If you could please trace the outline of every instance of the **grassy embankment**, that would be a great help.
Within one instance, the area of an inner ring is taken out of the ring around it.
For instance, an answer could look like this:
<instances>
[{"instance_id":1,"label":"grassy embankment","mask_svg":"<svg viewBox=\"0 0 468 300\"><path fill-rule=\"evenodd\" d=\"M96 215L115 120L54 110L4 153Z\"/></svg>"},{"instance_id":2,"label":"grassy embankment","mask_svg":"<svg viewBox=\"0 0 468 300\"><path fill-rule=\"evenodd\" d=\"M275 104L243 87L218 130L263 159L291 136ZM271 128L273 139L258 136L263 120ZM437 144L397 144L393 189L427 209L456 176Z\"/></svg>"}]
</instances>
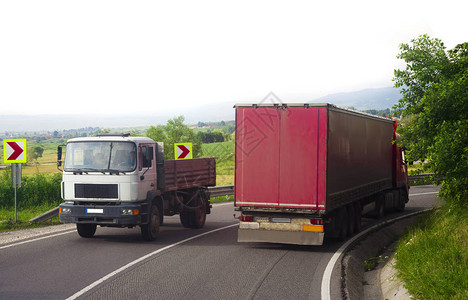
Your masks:
<instances>
[{"instance_id":1,"label":"grassy embankment","mask_svg":"<svg viewBox=\"0 0 468 300\"><path fill-rule=\"evenodd\" d=\"M399 242L396 252L396 268L398 269L400 278L405 282L405 286L416 299L468 299L468 208L445 203L443 207L422 217Z\"/></svg>"},{"instance_id":2,"label":"grassy embankment","mask_svg":"<svg viewBox=\"0 0 468 300\"><path fill-rule=\"evenodd\" d=\"M235 145L233 141L228 141L219 143L205 144L202 145L203 157L216 157L216 180L217 186L226 185L230 185L234 184L234 153ZM212 197L210 201L212 203L221 202L232 199L232 196L222 196L220 197Z\"/></svg>"}]
</instances>

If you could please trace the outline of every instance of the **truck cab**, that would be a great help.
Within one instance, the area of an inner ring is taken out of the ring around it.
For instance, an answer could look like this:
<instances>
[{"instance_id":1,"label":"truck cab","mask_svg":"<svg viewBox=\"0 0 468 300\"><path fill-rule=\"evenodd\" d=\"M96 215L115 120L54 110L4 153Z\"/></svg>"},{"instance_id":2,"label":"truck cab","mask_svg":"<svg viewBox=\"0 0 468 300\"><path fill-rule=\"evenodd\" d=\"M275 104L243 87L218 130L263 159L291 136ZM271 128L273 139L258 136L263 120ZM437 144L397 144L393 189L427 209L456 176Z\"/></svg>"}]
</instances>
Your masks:
<instances>
[{"instance_id":1,"label":"truck cab","mask_svg":"<svg viewBox=\"0 0 468 300\"><path fill-rule=\"evenodd\" d=\"M163 216L179 214L183 226L189 228L200 228L204 226L206 217L210 212L209 194L208 187L216 185L215 158L202 158L182 160L164 160L163 144L146 137L133 137L128 134L106 135L70 139L67 144L61 189L61 194L64 201L59 207L59 218L62 223L76 223L79 235L86 238L94 237L97 226L106 227L129 227L140 226L143 238L147 240L155 240L163 221ZM57 167L62 167L62 152L59 146Z\"/></svg>"},{"instance_id":2,"label":"truck cab","mask_svg":"<svg viewBox=\"0 0 468 300\"><path fill-rule=\"evenodd\" d=\"M77 138L69 140L67 144L67 149L63 171L62 192L63 199L67 201L83 201L101 203L110 202L135 202L145 200L148 192L156 190L157 174L152 170L156 168L154 159L156 143L149 138L124 136L100 136L87 138Z\"/></svg>"}]
</instances>

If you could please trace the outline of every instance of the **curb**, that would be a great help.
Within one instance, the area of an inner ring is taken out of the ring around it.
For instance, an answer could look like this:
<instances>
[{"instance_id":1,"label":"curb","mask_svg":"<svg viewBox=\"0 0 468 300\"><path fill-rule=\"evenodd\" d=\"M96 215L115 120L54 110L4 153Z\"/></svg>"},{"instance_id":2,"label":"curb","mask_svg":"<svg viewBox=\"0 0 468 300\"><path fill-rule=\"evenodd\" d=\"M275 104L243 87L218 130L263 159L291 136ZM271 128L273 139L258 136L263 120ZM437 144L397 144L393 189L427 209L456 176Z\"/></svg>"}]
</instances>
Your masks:
<instances>
[{"instance_id":1,"label":"curb","mask_svg":"<svg viewBox=\"0 0 468 300\"><path fill-rule=\"evenodd\" d=\"M420 212L414 213L391 220L384 223L379 228L364 235L351 246L343 256L341 261L342 267L342 283L343 299L392 299L392 295L402 295L400 289L404 292L403 283L396 284L397 279L395 275L396 271L391 263L394 260L387 260L393 253L391 245L406 232L407 227L414 223L420 215L429 210L424 210ZM365 272L364 267L364 262L370 258L374 258L380 261L379 266L373 271L369 272ZM385 267L385 272L391 276L381 276ZM386 259L379 258L381 253ZM385 298L383 294L383 289L385 292Z\"/></svg>"}]
</instances>

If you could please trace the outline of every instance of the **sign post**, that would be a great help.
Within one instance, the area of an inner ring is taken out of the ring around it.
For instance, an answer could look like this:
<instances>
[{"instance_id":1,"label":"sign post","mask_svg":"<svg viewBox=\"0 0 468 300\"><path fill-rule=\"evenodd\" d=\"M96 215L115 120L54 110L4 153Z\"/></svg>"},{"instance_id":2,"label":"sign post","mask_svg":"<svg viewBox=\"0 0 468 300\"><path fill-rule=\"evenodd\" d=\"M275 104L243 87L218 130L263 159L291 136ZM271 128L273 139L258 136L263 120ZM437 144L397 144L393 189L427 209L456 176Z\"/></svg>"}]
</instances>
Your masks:
<instances>
[{"instance_id":1,"label":"sign post","mask_svg":"<svg viewBox=\"0 0 468 300\"><path fill-rule=\"evenodd\" d=\"M17 188L20 187L21 187L22 177L22 164L20 163L12 163L11 167L12 169L12 181L14 189L15 207L15 224L17 221Z\"/></svg>"},{"instance_id":2,"label":"sign post","mask_svg":"<svg viewBox=\"0 0 468 300\"><path fill-rule=\"evenodd\" d=\"M4 163L11 163L12 175L12 183L14 188L15 212L15 224L17 221L17 188L21 187L22 167L22 163L26 163L26 139L3 139L4 159Z\"/></svg>"}]
</instances>

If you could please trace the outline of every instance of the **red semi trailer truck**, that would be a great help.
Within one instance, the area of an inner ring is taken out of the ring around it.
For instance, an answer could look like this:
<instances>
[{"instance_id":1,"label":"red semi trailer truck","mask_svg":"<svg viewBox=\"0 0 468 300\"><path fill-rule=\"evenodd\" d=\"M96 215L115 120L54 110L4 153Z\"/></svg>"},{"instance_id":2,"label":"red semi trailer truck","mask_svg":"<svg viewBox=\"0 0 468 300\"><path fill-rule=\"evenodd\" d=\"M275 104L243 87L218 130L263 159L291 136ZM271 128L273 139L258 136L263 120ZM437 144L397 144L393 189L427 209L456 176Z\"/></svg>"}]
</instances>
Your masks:
<instances>
[{"instance_id":1,"label":"red semi trailer truck","mask_svg":"<svg viewBox=\"0 0 468 300\"><path fill-rule=\"evenodd\" d=\"M337 107L330 104L236 104L235 199L235 209L240 211L238 235L238 242L265 242L310 245L321 245L325 235L342 239L360 230L362 214L370 213L380 217L389 209L403 210L408 199L407 169L402 149L395 144L395 121Z\"/></svg>"}]
</instances>

